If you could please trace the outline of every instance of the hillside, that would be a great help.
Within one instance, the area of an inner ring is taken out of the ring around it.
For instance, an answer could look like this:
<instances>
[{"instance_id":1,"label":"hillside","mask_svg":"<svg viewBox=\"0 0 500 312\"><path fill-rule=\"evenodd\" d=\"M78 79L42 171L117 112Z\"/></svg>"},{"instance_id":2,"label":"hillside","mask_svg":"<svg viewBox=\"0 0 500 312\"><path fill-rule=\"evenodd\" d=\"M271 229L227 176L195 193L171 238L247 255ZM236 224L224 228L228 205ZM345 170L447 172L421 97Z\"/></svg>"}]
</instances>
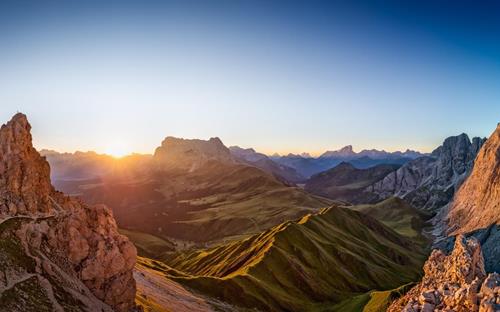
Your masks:
<instances>
[{"instance_id":1,"label":"hillside","mask_svg":"<svg viewBox=\"0 0 500 312\"><path fill-rule=\"evenodd\" d=\"M344 162L331 169L312 176L306 183L304 189L312 193L329 198L349 202L354 204L363 203L369 203L377 199L373 194L363 191L366 187L382 179L390 173L398 169L399 165L379 165L365 169L358 169L349 163Z\"/></svg>"},{"instance_id":2,"label":"hillside","mask_svg":"<svg viewBox=\"0 0 500 312\"><path fill-rule=\"evenodd\" d=\"M364 205L350 206L349 208L366 214L378 220L401 235L408 237L418 241L424 242L427 240L423 237L422 232L426 226L426 222L432 217L432 215L421 211L413 207L403 200L395 197L391 197L381 202L370 205Z\"/></svg>"},{"instance_id":3,"label":"hillside","mask_svg":"<svg viewBox=\"0 0 500 312\"><path fill-rule=\"evenodd\" d=\"M420 244L395 232L373 218L348 208L333 206L315 214L306 215L298 220L285 222L262 233L243 240L235 241L209 249L176 254L164 259L166 263L177 270L164 272L177 281L213 297L219 298L239 306L268 310L307 311L326 311L342 301L375 289L392 289L417 279L426 253Z\"/></svg>"},{"instance_id":4,"label":"hillside","mask_svg":"<svg viewBox=\"0 0 500 312\"><path fill-rule=\"evenodd\" d=\"M57 186L62 190L80 195L87 201L93 203L103 203L111 207L118 224L122 228L166 238L171 238L202 243L258 233L284 221L294 219L330 204L330 200L311 195L300 188L290 187L259 168L236 161L218 139L212 139L207 141L167 138L148 162L141 161L140 166L133 162L121 171L90 180L66 180ZM126 168L143 168L140 170L130 170Z\"/></svg>"}]
</instances>

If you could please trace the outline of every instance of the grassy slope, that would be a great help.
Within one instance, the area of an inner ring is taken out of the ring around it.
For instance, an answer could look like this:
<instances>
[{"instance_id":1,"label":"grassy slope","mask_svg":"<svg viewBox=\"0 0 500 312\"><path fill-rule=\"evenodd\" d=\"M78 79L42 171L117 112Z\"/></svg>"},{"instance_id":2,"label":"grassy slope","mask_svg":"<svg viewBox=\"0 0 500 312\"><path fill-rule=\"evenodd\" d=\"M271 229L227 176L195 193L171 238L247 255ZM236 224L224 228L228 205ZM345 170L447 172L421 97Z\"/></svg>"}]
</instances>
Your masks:
<instances>
[{"instance_id":1,"label":"grassy slope","mask_svg":"<svg viewBox=\"0 0 500 312\"><path fill-rule=\"evenodd\" d=\"M371 216L400 234L420 241L424 243L425 241L421 234L427 220L429 220L432 216L413 207L405 201L396 197L392 197L378 203L371 205L366 205L350 206L349 208Z\"/></svg>"},{"instance_id":2,"label":"grassy slope","mask_svg":"<svg viewBox=\"0 0 500 312\"><path fill-rule=\"evenodd\" d=\"M256 168L239 164L227 164L212 162L193 172L156 172L140 178L128 179L104 179L101 184L79 185L84 199L92 203L104 203L111 207L120 227L164 237L172 237L178 239L201 242L206 242L234 236L256 234L282 222L296 218L331 204L330 200L311 195L299 188L286 186L270 175Z\"/></svg>"},{"instance_id":3,"label":"grassy slope","mask_svg":"<svg viewBox=\"0 0 500 312\"><path fill-rule=\"evenodd\" d=\"M129 238L133 242L137 249L139 255L148 257L153 258L161 256L163 253L170 252L176 250L176 245L172 242L168 240L152 235L145 233L130 230L120 229L119 232Z\"/></svg>"},{"instance_id":4,"label":"grassy slope","mask_svg":"<svg viewBox=\"0 0 500 312\"><path fill-rule=\"evenodd\" d=\"M179 281L207 294L241 306L265 309L300 311L307 310L323 311L345 300L375 289L392 289L419 278L421 264L425 257L423 248L372 218L347 208L331 207L316 215L308 215L297 221L286 222L245 240L234 242L210 249L179 255L166 259L171 266L190 275L189 277L174 277Z\"/></svg>"}]
</instances>

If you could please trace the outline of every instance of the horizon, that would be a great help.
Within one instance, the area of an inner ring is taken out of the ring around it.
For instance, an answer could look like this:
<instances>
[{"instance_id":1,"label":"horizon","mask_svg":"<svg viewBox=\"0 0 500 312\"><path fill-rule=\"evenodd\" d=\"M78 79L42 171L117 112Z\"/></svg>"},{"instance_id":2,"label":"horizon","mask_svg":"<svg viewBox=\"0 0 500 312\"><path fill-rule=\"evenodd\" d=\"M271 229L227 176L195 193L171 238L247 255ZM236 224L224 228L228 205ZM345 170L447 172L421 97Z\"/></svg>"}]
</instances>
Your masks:
<instances>
[{"instance_id":1,"label":"horizon","mask_svg":"<svg viewBox=\"0 0 500 312\"><path fill-rule=\"evenodd\" d=\"M269 157L276 156L282 157L290 155L294 155L303 157L303 155L307 155L313 158L317 158L327 152L338 151L348 147L356 154L366 151L375 151L391 153L403 152L415 152L423 154L430 154L434 149L438 148L441 144L437 145L429 151L415 150L409 148L394 150L386 150L382 148L356 148L351 144L336 148L323 150L324 151L315 152L305 151L280 153L275 151L269 152L260 151L253 147L247 147L239 145L231 145L225 144L223 140L220 141L228 148L236 147L244 149L251 149L258 153L261 153ZM105 155L117 158L122 158L134 155L154 155L155 149L161 146L161 142L154 148L152 152L144 152L124 150L122 146L111 146L105 151L101 151L93 149L78 149L70 151L44 147L39 147L35 145L36 138L33 137L33 146L39 151L55 152L60 154L91 153L95 153L99 155ZM177 139L190 140L200 140L207 141L212 138L220 139L220 137L216 136L204 139L206 138L195 138L173 137ZM471 141L474 137L463 132L453 136L464 134L468 136ZM31 124L29 117L25 114L18 111L14 116L17 114L21 114L25 115L30 123ZM489 137L487 136L479 138L487 139ZM5 125L9 119L1 124ZM168 135L163 138L169 137ZM447 138L443 138L443 141Z\"/></svg>"},{"instance_id":2,"label":"horizon","mask_svg":"<svg viewBox=\"0 0 500 312\"><path fill-rule=\"evenodd\" d=\"M34 146L65 152L91 150L101 153L152 153L165 136L206 139L217 136L228 146L237 145L270 155L307 152L313 155L352 144L356 149L411 150L431 152L444 138L464 132L471 137L488 137L499 121L500 43L500 22L495 15L500 5L491 1L478 6L465 2L450 4L430 1L388 2L364 1L353 3L338 1L288 2L286 6L279 1L249 3L245 1L217 1L197 6L190 2L125 1L60 3L29 1L0 4L0 26L7 30L0 33L3 48L0 52L0 117L6 122L16 110L26 113L34 125Z\"/></svg>"}]
</instances>

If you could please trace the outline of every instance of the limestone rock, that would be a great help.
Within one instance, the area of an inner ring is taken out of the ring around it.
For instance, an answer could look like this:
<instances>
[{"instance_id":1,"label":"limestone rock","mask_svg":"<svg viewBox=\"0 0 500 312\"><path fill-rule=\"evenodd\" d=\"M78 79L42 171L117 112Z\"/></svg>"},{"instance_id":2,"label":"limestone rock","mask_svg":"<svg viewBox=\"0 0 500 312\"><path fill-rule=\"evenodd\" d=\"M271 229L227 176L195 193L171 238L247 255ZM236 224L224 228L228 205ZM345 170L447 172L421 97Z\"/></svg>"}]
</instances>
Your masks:
<instances>
[{"instance_id":1,"label":"limestone rock","mask_svg":"<svg viewBox=\"0 0 500 312\"><path fill-rule=\"evenodd\" d=\"M391 312L402 311L408 312L415 311L453 311L457 312L482 311L500 311L500 275L496 273L486 275L480 243L474 238L466 239L460 235L456 239L454 250L448 256L439 250L434 250L424 265L424 276L420 284L411 289L408 293L391 304L387 311Z\"/></svg>"},{"instance_id":2,"label":"limestone rock","mask_svg":"<svg viewBox=\"0 0 500 312\"><path fill-rule=\"evenodd\" d=\"M30 268L25 269L32 274L46 272L51 276L57 268L59 275L69 279L76 279L82 282L92 294L116 311L130 311L135 309L135 282L132 274L136 259L136 249L128 239L118 233L117 226L110 209L102 205L90 206L75 198L68 197L53 188L50 181L50 170L49 165L32 146L30 126L25 115L17 114L5 125L0 128L0 222L6 222L13 218L22 223L16 231L17 238L25 247L27 257L36 264L34 273ZM41 285L50 284L42 275L38 275ZM52 298L57 308L56 299Z\"/></svg>"},{"instance_id":3,"label":"limestone rock","mask_svg":"<svg viewBox=\"0 0 500 312\"><path fill-rule=\"evenodd\" d=\"M449 234L465 233L484 228L496 223L500 224L500 123L494 132L482 147L475 161L474 168L468 178L457 193L452 203L449 208L447 220Z\"/></svg>"},{"instance_id":4,"label":"limestone rock","mask_svg":"<svg viewBox=\"0 0 500 312\"><path fill-rule=\"evenodd\" d=\"M210 138L208 141L195 139L183 139L171 137L166 137L161 146L157 148L154 155L154 159L165 169L171 169L173 168L183 170L194 171L201 167L209 161L216 161L233 163L234 161L229 149L225 146L219 138Z\"/></svg>"}]
</instances>

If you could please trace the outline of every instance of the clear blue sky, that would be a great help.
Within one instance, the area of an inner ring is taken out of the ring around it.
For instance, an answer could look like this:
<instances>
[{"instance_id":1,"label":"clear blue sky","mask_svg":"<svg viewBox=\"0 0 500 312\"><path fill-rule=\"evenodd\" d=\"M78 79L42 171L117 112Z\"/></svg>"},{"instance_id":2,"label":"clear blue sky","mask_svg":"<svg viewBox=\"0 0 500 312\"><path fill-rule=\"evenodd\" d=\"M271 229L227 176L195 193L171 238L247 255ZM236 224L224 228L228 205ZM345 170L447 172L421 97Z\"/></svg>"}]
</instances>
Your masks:
<instances>
[{"instance_id":1,"label":"clear blue sky","mask_svg":"<svg viewBox=\"0 0 500 312\"><path fill-rule=\"evenodd\" d=\"M474 136L488 136L500 119L500 8L494 2L432 1L188 1L175 2L161 1L2 1L0 5L0 117L3 123L18 110L26 113L31 120L36 147L66 151L83 150L152 152L167 135L191 138L207 138L218 135L227 145L252 147L264 152L319 152L351 144L357 149L368 148L432 150L447 136L465 132Z\"/></svg>"}]
</instances>

